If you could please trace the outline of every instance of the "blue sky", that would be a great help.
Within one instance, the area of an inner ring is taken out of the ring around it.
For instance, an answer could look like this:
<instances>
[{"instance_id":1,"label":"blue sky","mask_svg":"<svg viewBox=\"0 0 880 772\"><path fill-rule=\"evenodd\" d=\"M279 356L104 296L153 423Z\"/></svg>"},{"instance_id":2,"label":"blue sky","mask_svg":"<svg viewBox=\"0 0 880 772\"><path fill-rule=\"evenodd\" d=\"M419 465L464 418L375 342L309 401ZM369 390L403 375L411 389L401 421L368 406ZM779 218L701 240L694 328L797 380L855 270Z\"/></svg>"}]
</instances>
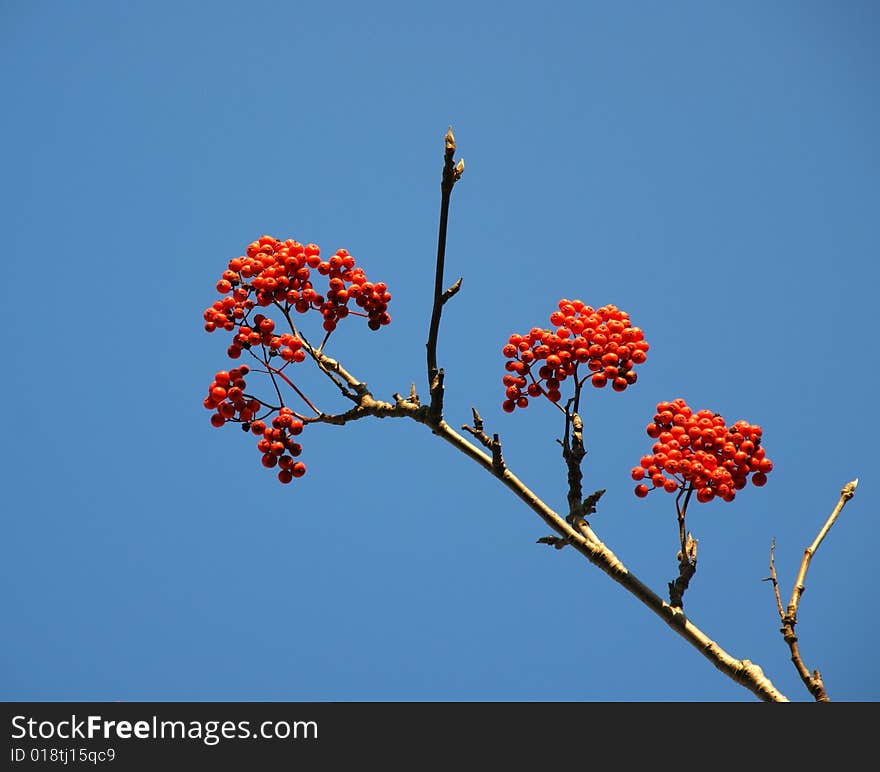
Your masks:
<instances>
[{"instance_id":1,"label":"blue sky","mask_svg":"<svg viewBox=\"0 0 880 772\"><path fill-rule=\"evenodd\" d=\"M660 593L676 572L677 528L670 495L635 500L628 471L650 447L644 429L658 400L674 398L760 424L775 468L766 487L692 509L688 524L700 541L700 564L685 601L691 619L735 656L752 660L792 699L809 699L788 659L766 574L771 537L784 590L790 591L800 558L850 478L861 487L813 561L797 626L807 665L821 670L831 699L873 700L880 696L874 568L878 536L874 425L878 386L876 300L878 244L878 12L872 3L507 3L396 4L9 2L0 3L0 82L7 110L3 123L4 375L2 617L0 699L19 700L751 700L624 591L575 554L534 544L548 529L498 482L412 421L309 427L301 438L309 473L289 487L278 484L241 431L211 428L201 402L214 371L226 367L225 340L202 331L202 313L228 260L263 233L352 251L369 276L389 283L393 324L376 335L353 323L333 334L328 349L384 398L416 381L422 393L436 234L443 133L452 122L467 168L452 203L447 267L464 288L445 309L439 354L447 373L447 418L453 426L468 421L472 404L502 437L508 466L558 511L566 504L559 413L546 404L504 415L501 348L510 333L543 325L562 296L625 308L653 346L635 388L586 394L586 487L608 489L592 525L631 570ZM301 384L327 411L345 407L319 378L303 372Z\"/></svg>"}]
</instances>

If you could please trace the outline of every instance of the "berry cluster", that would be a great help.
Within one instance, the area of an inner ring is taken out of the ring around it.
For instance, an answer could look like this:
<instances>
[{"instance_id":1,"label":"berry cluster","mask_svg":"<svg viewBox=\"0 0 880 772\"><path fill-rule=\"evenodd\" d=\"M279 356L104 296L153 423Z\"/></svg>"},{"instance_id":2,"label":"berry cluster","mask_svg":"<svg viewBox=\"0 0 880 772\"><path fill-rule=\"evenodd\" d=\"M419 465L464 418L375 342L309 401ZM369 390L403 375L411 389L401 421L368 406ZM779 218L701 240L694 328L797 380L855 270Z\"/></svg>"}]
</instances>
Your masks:
<instances>
[{"instance_id":1,"label":"berry cluster","mask_svg":"<svg viewBox=\"0 0 880 772\"><path fill-rule=\"evenodd\" d=\"M275 325L273 320L259 313L254 316L250 324L241 324L227 353L232 358L238 358L242 350L257 346L261 344L269 349L270 356L278 355L287 362L293 361L298 363L304 361L306 357L302 341L290 333L275 334Z\"/></svg>"},{"instance_id":2,"label":"berry cluster","mask_svg":"<svg viewBox=\"0 0 880 772\"><path fill-rule=\"evenodd\" d=\"M659 402L653 420L646 428L648 436L655 440L651 454L642 457L639 465L632 469L631 476L635 481L650 480L653 488L642 482L635 487L635 496L643 498L653 489L661 488L668 492L694 490L698 502L707 502L717 497L727 502L734 501L736 491L744 488L750 475L753 485L763 486L773 465L761 445L762 427L741 420L728 427L723 417L708 410L693 411L682 398L669 402Z\"/></svg>"},{"instance_id":3,"label":"berry cluster","mask_svg":"<svg viewBox=\"0 0 880 772\"><path fill-rule=\"evenodd\" d=\"M303 448L292 438L303 431L303 422L295 417L289 408L283 406L268 427L263 420L255 420L250 425L250 429L253 434L261 437L256 446L262 454L262 465L267 468L279 467L278 478L280 482L286 484L306 473L306 464L293 459L301 454Z\"/></svg>"},{"instance_id":4,"label":"berry cluster","mask_svg":"<svg viewBox=\"0 0 880 772\"><path fill-rule=\"evenodd\" d=\"M246 255L232 258L215 287L224 297L204 311L205 328L209 333L220 328L230 332L243 325L246 330L242 339L242 329L228 352L233 359L239 356L242 349L254 344L254 333L258 334L258 341L268 345L264 332L270 338L275 323L264 317L257 323L247 324L248 313L256 306L277 305L287 317L291 309L301 314L316 309L323 317L323 328L328 334L335 329L339 320L351 314L367 317L369 327L375 331L391 322L387 311L391 296L385 283L369 283L362 268L356 266L354 258L345 249L340 249L327 261L322 260L319 247L314 244L303 245L290 239L283 242L269 236L263 236L247 246ZM313 286L314 271L328 278L329 290L323 295L318 293ZM349 299L363 310L359 312L349 308Z\"/></svg>"},{"instance_id":5,"label":"berry cluster","mask_svg":"<svg viewBox=\"0 0 880 772\"><path fill-rule=\"evenodd\" d=\"M262 465L268 468L281 467L277 477L283 483L290 483L294 477L301 477L307 469L302 462L295 462L293 458L301 454L303 448L291 438L302 433L303 424L288 407L281 407L269 426L261 419L254 419L262 405L261 401L245 394L246 382L244 376L250 372L246 365L227 371L220 371L216 373L203 403L205 408L216 411L211 414L211 424L219 428L229 421L240 423L243 429L261 437L257 445L262 454Z\"/></svg>"},{"instance_id":6,"label":"berry cluster","mask_svg":"<svg viewBox=\"0 0 880 772\"><path fill-rule=\"evenodd\" d=\"M555 403L561 399L560 385L570 376L577 378L578 365L586 365L593 387L602 388L610 382L614 390L621 392L638 380L633 366L646 362L649 347L640 328L632 326L628 314L611 304L595 309L578 300L559 300L558 309L550 315L550 322L557 330L534 328L526 335L512 334L501 352L508 360L504 366L508 372L503 378L507 396L501 407L507 412L513 412L516 407L528 407L528 397L545 396Z\"/></svg>"},{"instance_id":7,"label":"berry cluster","mask_svg":"<svg viewBox=\"0 0 880 772\"><path fill-rule=\"evenodd\" d=\"M283 371L289 363L300 363L306 359L307 347L293 325L291 311L302 314L312 310L320 312L327 337L335 330L339 321L350 314L365 317L371 330L376 330L391 322L387 307L391 299L386 283L369 283L363 270L346 250L340 249L326 261L322 259L318 245L263 236L247 246L245 255L232 258L215 287L222 297L204 311L205 330L211 332L221 329L235 334L226 354L236 360L244 351L259 348L258 353L251 352L269 371L287 383L311 406L308 400ZM265 468L279 468L278 477L283 484L306 473L306 465L293 459L301 454L303 448L292 439L303 431L303 423L288 407L272 408L244 392L249 367L243 365L232 370L217 372L203 405L213 412L210 422L217 428L232 420L261 438L257 443ZM275 321L262 313L251 314L255 308L273 306L279 309L290 326L290 332L277 333ZM328 288L325 294L319 294L312 283L316 273L327 278ZM273 368L269 361L277 356L285 363ZM264 420L278 410L269 427ZM269 412L260 419L258 412L265 406Z\"/></svg>"},{"instance_id":8,"label":"berry cluster","mask_svg":"<svg viewBox=\"0 0 880 772\"><path fill-rule=\"evenodd\" d=\"M244 377L250 371L246 364L228 371L221 371L217 372L208 390L208 394L203 403L206 409L215 410L211 417L212 425L219 428L228 421L245 422L250 422L262 406L260 400L245 395L246 381Z\"/></svg>"}]
</instances>

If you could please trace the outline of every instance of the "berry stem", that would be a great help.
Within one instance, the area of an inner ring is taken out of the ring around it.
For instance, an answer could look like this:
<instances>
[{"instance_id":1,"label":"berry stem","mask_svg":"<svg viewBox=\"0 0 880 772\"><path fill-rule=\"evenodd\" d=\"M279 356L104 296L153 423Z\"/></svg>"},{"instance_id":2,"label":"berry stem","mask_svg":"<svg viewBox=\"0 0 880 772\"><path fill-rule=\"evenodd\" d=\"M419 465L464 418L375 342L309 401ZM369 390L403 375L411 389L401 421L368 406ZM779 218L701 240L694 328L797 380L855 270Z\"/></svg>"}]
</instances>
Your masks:
<instances>
[{"instance_id":1,"label":"berry stem","mask_svg":"<svg viewBox=\"0 0 880 772\"><path fill-rule=\"evenodd\" d=\"M282 313L290 326L292 334L304 344L304 349L316 363L321 371L331 380L344 396L357 403L359 398L354 394L346 387L346 383L356 389L357 380L344 371L335 360L331 360L322 352L314 348L303 333L297 329L287 310L282 309ZM328 363L336 364L335 371ZM343 374L342 380L337 373Z\"/></svg>"},{"instance_id":2,"label":"berry stem","mask_svg":"<svg viewBox=\"0 0 880 772\"><path fill-rule=\"evenodd\" d=\"M284 400L274 376L273 369L268 363L268 357L266 353L265 347L263 347L263 357L261 358L254 353L252 349L247 349L251 355L268 369L264 371L268 374L278 397L280 406L284 406ZM261 371L257 369L256 371Z\"/></svg>"},{"instance_id":3,"label":"berry stem","mask_svg":"<svg viewBox=\"0 0 880 772\"><path fill-rule=\"evenodd\" d=\"M332 331L327 331L317 350L317 353L322 353L324 347L328 340L330 336Z\"/></svg>"},{"instance_id":4,"label":"berry stem","mask_svg":"<svg viewBox=\"0 0 880 772\"><path fill-rule=\"evenodd\" d=\"M288 324L292 334L298 338L302 338L290 314L291 307L287 302L283 307L277 302L273 303L281 312Z\"/></svg>"},{"instance_id":5,"label":"berry stem","mask_svg":"<svg viewBox=\"0 0 880 772\"><path fill-rule=\"evenodd\" d=\"M674 608L683 609L683 597L696 571L697 563L697 541L686 529L685 519L687 507L693 492L693 484L689 483L686 487L680 489L675 501L678 519L681 549L678 554L679 568L679 576L668 584L670 597L670 605ZM680 500L684 494L684 503L679 505Z\"/></svg>"},{"instance_id":6,"label":"berry stem","mask_svg":"<svg viewBox=\"0 0 880 772\"><path fill-rule=\"evenodd\" d=\"M675 501L678 518L680 540L682 551L686 552L686 531L685 522L686 512L693 490L693 486L690 482L686 488L682 487L677 496ZM683 494L685 498L683 505L679 506L679 502Z\"/></svg>"},{"instance_id":7,"label":"berry stem","mask_svg":"<svg viewBox=\"0 0 880 772\"><path fill-rule=\"evenodd\" d=\"M303 393L282 371L271 366L267 360L265 364L271 374L274 373L284 380L311 409L318 415L322 414Z\"/></svg>"},{"instance_id":8,"label":"berry stem","mask_svg":"<svg viewBox=\"0 0 880 772\"><path fill-rule=\"evenodd\" d=\"M572 405L576 405L579 394L576 388L576 393L566 406L564 411L566 416L563 446L563 455L568 471L568 492L567 499L569 507L569 513L566 519L569 523L580 528L581 523L585 524L582 499L583 495L582 481L583 477L581 466L586 453L583 442L583 422L576 409L572 410Z\"/></svg>"}]
</instances>

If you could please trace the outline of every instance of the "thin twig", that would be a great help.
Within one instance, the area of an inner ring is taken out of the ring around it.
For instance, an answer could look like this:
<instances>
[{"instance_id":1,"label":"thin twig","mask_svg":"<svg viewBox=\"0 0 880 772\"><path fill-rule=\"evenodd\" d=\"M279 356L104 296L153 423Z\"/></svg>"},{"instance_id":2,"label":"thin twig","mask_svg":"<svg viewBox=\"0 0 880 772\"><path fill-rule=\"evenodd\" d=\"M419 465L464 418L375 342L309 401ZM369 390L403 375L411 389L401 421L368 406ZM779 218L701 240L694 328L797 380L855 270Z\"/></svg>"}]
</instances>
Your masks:
<instances>
[{"instance_id":1,"label":"thin twig","mask_svg":"<svg viewBox=\"0 0 880 772\"><path fill-rule=\"evenodd\" d=\"M472 427L466 424L462 425L462 430L466 431L471 434L485 447L491 451L493 466L497 472L503 472L505 468L502 452L501 442L497 433L490 437L484 430L484 425L481 417L476 408L472 408L473 419L474 423Z\"/></svg>"},{"instance_id":2,"label":"thin twig","mask_svg":"<svg viewBox=\"0 0 880 772\"><path fill-rule=\"evenodd\" d=\"M320 415L322 411L315 407L305 394L279 369L273 367L268 363L268 358L263 361L271 376L272 373L276 374L285 381L316 414Z\"/></svg>"},{"instance_id":3,"label":"thin twig","mask_svg":"<svg viewBox=\"0 0 880 772\"><path fill-rule=\"evenodd\" d=\"M451 125L445 136L444 163L441 182L441 201L432 313L427 344L427 370L430 398L430 416L436 423L442 416L443 384L443 372L439 369L437 361L437 346L442 308L446 301L456 293L461 285L461 280L444 292L443 283L449 207L452 189L463 171L463 161L456 165L454 161L454 155L456 147Z\"/></svg>"},{"instance_id":4,"label":"thin twig","mask_svg":"<svg viewBox=\"0 0 880 772\"><path fill-rule=\"evenodd\" d=\"M773 587L779 615L781 620L784 617L785 613L782 603L775 565L775 536L771 541L769 565L770 569L770 576L765 578L763 581L771 581Z\"/></svg>"},{"instance_id":5,"label":"thin twig","mask_svg":"<svg viewBox=\"0 0 880 772\"><path fill-rule=\"evenodd\" d=\"M319 367L319 368L334 384L346 398L350 399L356 403L357 401L357 395L350 392L343 381L337 377L331 369L326 366L325 360L333 362L323 355L322 348L326 340L326 336L320 347L316 348L312 346L304 334L298 330L289 313L289 309L281 307L280 305L276 304L286 318L295 337L303 343L304 350L309 354Z\"/></svg>"},{"instance_id":6,"label":"thin twig","mask_svg":"<svg viewBox=\"0 0 880 772\"><path fill-rule=\"evenodd\" d=\"M837 519L845 504L854 496L858 483L858 477L856 479L846 484L841 490L839 499L832 512L812 543L806 550L799 570L787 612L791 615L796 615L800 599L805 589L804 584L806 574L813 556Z\"/></svg>"},{"instance_id":7,"label":"thin twig","mask_svg":"<svg viewBox=\"0 0 880 772\"><path fill-rule=\"evenodd\" d=\"M825 702L829 701L820 672L816 670L810 671L805 664L799 650L798 639L795 629L799 604L805 589L805 578L812 558L827 534L836 521L845 504L853 497L858 483L858 478L842 486L840 497L832 512L810 546L806 548L804 554L787 608L783 611L781 599L778 592L778 586L773 558L773 550L771 546L771 580L776 591L777 604L782 624L780 631L791 652L791 660L806 687L817 702Z\"/></svg>"}]
</instances>

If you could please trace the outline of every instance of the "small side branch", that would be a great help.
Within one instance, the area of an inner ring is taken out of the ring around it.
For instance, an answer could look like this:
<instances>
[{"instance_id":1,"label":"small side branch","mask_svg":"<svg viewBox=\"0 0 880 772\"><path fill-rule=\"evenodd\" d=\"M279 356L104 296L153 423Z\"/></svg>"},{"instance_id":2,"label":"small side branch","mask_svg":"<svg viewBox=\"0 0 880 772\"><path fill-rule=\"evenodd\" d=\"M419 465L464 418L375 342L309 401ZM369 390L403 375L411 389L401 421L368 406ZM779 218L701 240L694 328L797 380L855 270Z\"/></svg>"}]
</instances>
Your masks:
<instances>
[{"instance_id":1,"label":"small side branch","mask_svg":"<svg viewBox=\"0 0 880 772\"><path fill-rule=\"evenodd\" d=\"M816 670L810 671L806 666L799 650L798 639L795 629L799 604L805 590L805 578L812 558L827 534L836 521L845 504L854 496L858 482L857 478L842 487L840 497L832 512L810 546L806 548L797 576L788 606L784 610L779 592L774 559L775 542L771 545L770 560L770 580L773 584L782 625L780 631L791 652L791 660L806 687L817 702L828 702L829 698L825 690L820 672Z\"/></svg>"},{"instance_id":2,"label":"small side branch","mask_svg":"<svg viewBox=\"0 0 880 772\"><path fill-rule=\"evenodd\" d=\"M787 612L790 615L796 615L801 597L805 589L804 582L812 558L827 534L836 521L845 504L854 496L858 483L858 478L844 485L841 490L839 499L832 512L811 545L806 549L797 577Z\"/></svg>"},{"instance_id":3,"label":"small side branch","mask_svg":"<svg viewBox=\"0 0 880 772\"><path fill-rule=\"evenodd\" d=\"M342 413L337 414L323 413L319 415L300 418L304 424L322 423L341 426L366 417L385 418L394 418L407 417L423 423L425 422L425 409L411 403L404 399L398 399L399 395L395 395L395 404L375 399L370 395L366 394L360 398L359 404Z\"/></svg>"},{"instance_id":4,"label":"small side branch","mask_svg":"<svg viewBox=\"0 0 880 772\"><path fill-rule=\"evenodd\" d=\"M312 345L301 331L297 330L288 311L279 306L295 334L303 344L303 348L316 363L321 371L327 376L346 398L357 404L362 393L369 393L365 385L344 370L338 362L326 356L322 351L323 343L317 349Z\"/></svg>"},{"instance_id":5,"label":"small side branch","mask_svg":"<svg viewBox=\"0 0 880 772\"><path fill-rule=\"evenodd\" d=\"M773 587L778 613L781 619L784 617L785 613L782 603L775 565L775 536L771 541L769 567L770 565L770 576L761 581L771 581Z\"/></svg>"},{"instance_id":6,"label":"small side branch","mask_svg":"<svg viewBox=\"0 0 880 772\"><path fill-rule=\"evenodd\" d=\"M441 304L445 304L449 300L460 290L462 283L464 277L459 277L453 284L444 291L441 297Z\"/></svg>"},{"instance_id":7,"label":"small side branch","mask_svg":"<svg viewBox=\"0 0 880 772\"><path fill-rule=\"evenodd\" d=\"M392 396L399 407L402 403L411 407L420 407L420 401L415 389L415 385L413 382L408 397L404 398L398 393L394 393Z\"/></svg>"},{"instance_id":8,"label":"small side branch","mask_svg":"<svg viewBox=\"0 0 880 772\"><path fill-rule=\"evenodd\" d=\"M505 467L504 461L502 456L501 443L497 432L491 438L484 430L484 425L481 417L476 408L472 408L473 420L473 426L462 425L462 429L471 434L485 447L492 453L492 465L495 472L499 475L503 474Z\"/></svg>"},{"instance_id":9,"label":"small side branch","mask_svg":"<svg viewBox=\"0 0 880 772\"><path fill-rule=\"evenodd\" d=\"M430 398L429 418L435 423L439 423L443 413L443 371L437 366L437 347L442 306L460 290L461 279L444 291L443 284L449 205L454 184L460 179L464 169L463 159L455 164L454 155L456 147L454 135L450 126L445 136L444 164L441 181L441 202L432 314L429 329L427 344L427 370Z\"/></svg>"}]
</instances>

